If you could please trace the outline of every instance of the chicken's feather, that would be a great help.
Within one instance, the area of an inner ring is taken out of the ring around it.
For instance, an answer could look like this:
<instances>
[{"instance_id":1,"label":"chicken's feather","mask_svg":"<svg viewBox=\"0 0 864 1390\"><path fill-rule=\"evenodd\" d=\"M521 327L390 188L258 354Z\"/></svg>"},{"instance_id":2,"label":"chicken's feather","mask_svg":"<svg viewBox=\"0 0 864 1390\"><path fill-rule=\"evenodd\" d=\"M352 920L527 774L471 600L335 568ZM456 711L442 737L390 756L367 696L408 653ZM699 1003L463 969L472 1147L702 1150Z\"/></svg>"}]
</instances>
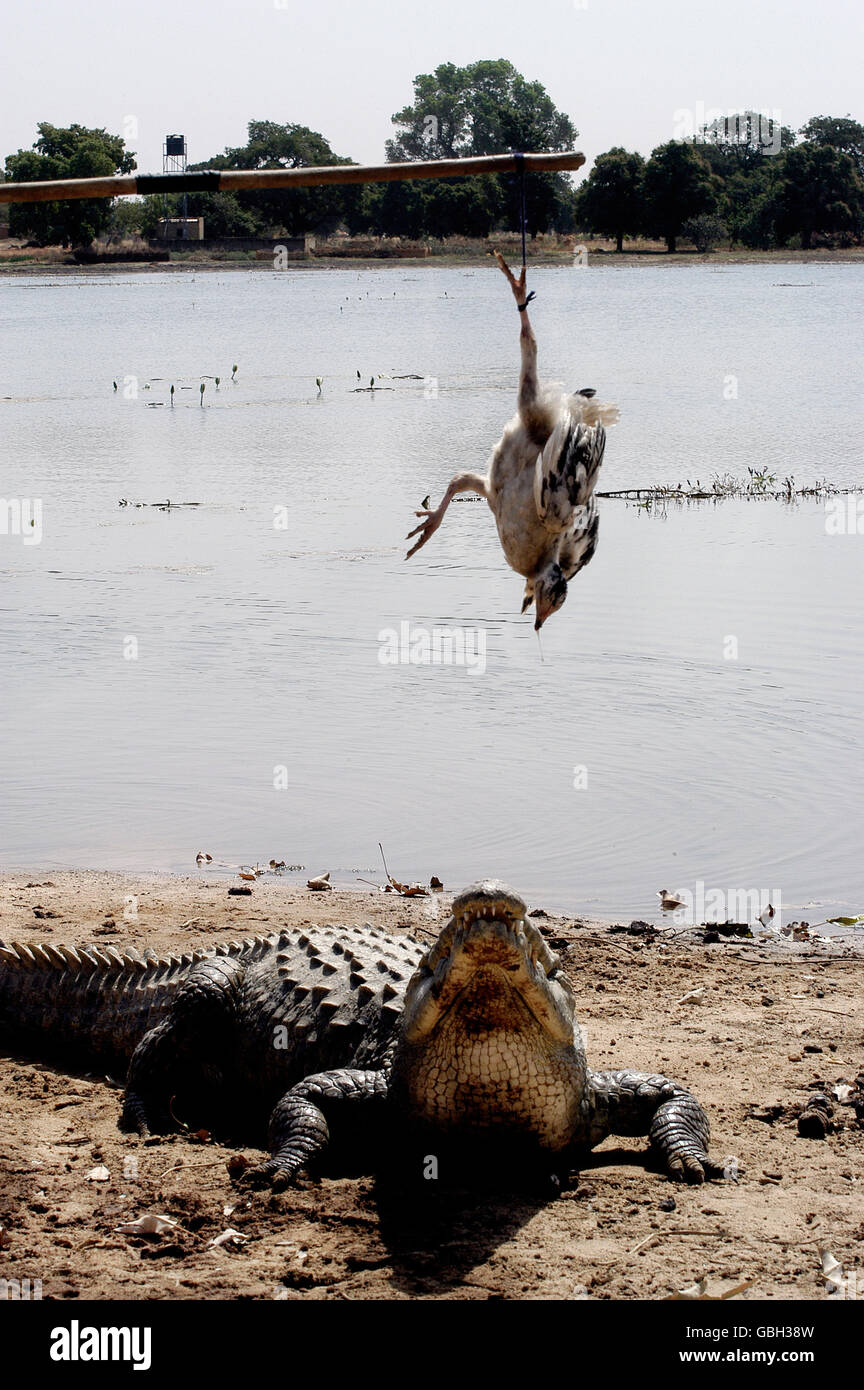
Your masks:
<instances>
[{"instance_id":1,"label":"chicken's feather","mask_svg":"<svg viewBox=\"0 0 864 1390\"><path fill-rule=\"evenodd\" d=\"M538 517L548 531L559 533L574 529L580 531L586 530L591 518L579 516L591 500L605 449L605 431L601 423L584 423L583 414L610 410L585 398L576 398L580 403L575 410L568 405L560 410L552 432L535 465L534 482L534 499Z\"/></svg>"}]
</instances>

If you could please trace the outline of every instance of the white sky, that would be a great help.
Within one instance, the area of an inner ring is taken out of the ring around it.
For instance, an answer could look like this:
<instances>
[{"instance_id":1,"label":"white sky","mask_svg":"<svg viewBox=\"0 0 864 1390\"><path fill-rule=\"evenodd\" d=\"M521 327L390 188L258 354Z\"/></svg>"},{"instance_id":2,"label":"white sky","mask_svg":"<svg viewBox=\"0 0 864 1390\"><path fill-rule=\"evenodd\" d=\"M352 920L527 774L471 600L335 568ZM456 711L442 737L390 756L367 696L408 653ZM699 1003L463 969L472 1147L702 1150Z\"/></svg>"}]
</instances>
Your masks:
<instances>
[{"instance_id":1,"label":"white sky","mask_svg":"<svg viewBox=\"0 0 864 1390\"><path fill-rule=\"evenodd\" d=\"M529 79L539 79L580 130L578 145L590 159L616 143L644 152L682 132L675 129L675 111L711 108L779 111L782 122L797 128L812 114L864 116L864 4L859 0L555 0L527 0L521 5L496 0L160 0L132 6L112 0L5 0L0 64L0 157L33 144L39 119L63 126L75 121L123 135L133 118L139 133L127 141L144 173L161 170L162 141L167 131L187 134L190 162L206 159L227 146L243 144L249 118L302 123L325 135L336 152L363 162L382 162L392 113L412 100L412 78L448 60L460 65L482 58L506 57Z\"/></svg>"}]
</instances>

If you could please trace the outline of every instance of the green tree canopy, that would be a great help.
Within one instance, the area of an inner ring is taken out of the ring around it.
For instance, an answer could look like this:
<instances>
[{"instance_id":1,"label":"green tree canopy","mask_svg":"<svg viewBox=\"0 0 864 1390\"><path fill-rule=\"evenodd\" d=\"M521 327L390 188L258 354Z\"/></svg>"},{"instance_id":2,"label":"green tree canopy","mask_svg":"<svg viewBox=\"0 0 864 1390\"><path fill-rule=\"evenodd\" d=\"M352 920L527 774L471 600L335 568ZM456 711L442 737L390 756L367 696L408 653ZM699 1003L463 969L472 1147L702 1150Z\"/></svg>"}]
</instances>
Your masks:
<instances>
[{"instance_id":1,"label":"green tree canopy","mask_svg":"<svg viewBox=\"0 0 864 1390\"><path fill-rule=\"evenodd\" d=\"M763 164L746 172L742 170L733 174L725 181L722 196L723 216L733 241L754 249L767 249L775 244L776 236L775 228L777 173L775 161L766 160Z\"/></svg>"},{"instance_id":2,"label":"green tree canopy","mask_svg":"<svg viewBox=\"0 0 864 1390\"><path fill-rule=\"evenodd\" d=\"M641 230L643 219L642 188L645 166L642 156L619 147L615 147L597 158L588 178L576 194L575 210L577 222L588 230L616 238L617 251L622 252L624 235L635 235Z\"/></svg>"},{"instance_id":3,"label":"green tree canopy","mask_svg":"<svg viewBox=\"0 0 864 1390\"><path fill-rule=\"evenodd\" d=\"M361 196L359 186L335 185L285 190L273 189L217 196L235 200L235 211L224 201L217 205L207 201L212 195L189 195L189 215L210 217L214 225L231 226L233 234L249 234L250 228L240 212L252 217L252 231L284 230L288 235L302 235L305 231L327 229L348 218ZM246 146L227 148L223 154L191 167L222 169L270 169L330 165L350 165L356 161L335 154L325 137L305 126L264 121L250 121Z\"/></svg>"},{"instance_id":4,"label":"green tree canopy","mask_svg":"<svg viewBox=\"0 0 864 1390\"><path fill-rule=\"evenodd\" d=\"M387 142L387 158L393 161L481 156L515 150L562 150L571 148L578 134L569 117L557 110L540 82L529 82L505 59L479 61L461 68L451 63L441 65L432 74L421 74L414 79L414 103L392 116L393 124L399 128L395 138Z\"/></svg>"},{"instance_id":5,"label":"green tree canopy","mask_svg":"<svg viewBox=\"0 0 864 1390\"><path fill-rule=\"evenodd\" d=\"M236 195L230 192L196 192L187 194L186 214L191 218L204 217L204 237L261 236L266 229L262 227L261 220L253 211L240 206ZM140 229L145 236L154 237L164 217L179 218L183 210L182 194L150 194L143 199L143 206L139 215Z\"/></svg>"},{"instance_id":6,"label":"green tree canopy","mask_svg":"<svg viewBox=\"0 0 864 1390\"><path fill-rule=\"evenodd\" d=\"M490 175L463 179L397 182L370 185L364 190L363 212L363 228L379 234L417 239L425 236L443 238L455 234L479 238L487 238L501 215L502 201L498 180Z\"/></svg>"},{"instance_id":7,"label":"green tree canopy","mask_svg":"<svg viewBox=\"0 0 864 1390\"><path fill-rule=\"evenodd\" d=\"M715 214L703 213L690 218L682 224L681 235L692 242L700 253L705 253L710 251L728 236L728 229L722 219Z\"/></svg>"},{"instance_id":8,"label":"green tree canopy","mask_svg":"<svg viewBox=\"0 0 864 1390\"><path fill-rule=\"evenodd\" d=\"M805 142L817 145L829 147L852 157L860 174L864 175L864 125L848 116L836 117L819 116L813 117L802 127L800 134Z\"/></svg>"},{"instance_id":9,"label":"green tree canopy","mask_svg":"<svg viewBox=\"0 0 864 1390\"><path fill-rule=\"evenodd\" d=\"M712 171L725 177L760 167L765 159L771 158L795 144L795 132L762 113L747 109L718 119L703 127L698 138L699 149Z\"/></svg>"},{"instance_id":10,"label":"green tree canopy","mask_svg":"<svg viewBox=\"0 0 864 1390\"><path fill-rule=\"evenodd\" d=\"M571 150L578 133L569 117L557 109L540 81L527 81L507 59L482 60L460 68L450 62L414 79L414 102L391 117L398 133L386 143L387 160L396 162L489 155L516 150L522 152ZM457 198L439 191L423 200L428 212L430 233L434 223L437 235L467 231L466 220L482 226L491 207L496 217L513 229L521 223L519 189L515 178L488 176L470 182L483 208L472 209L472 193ZM531 234L572 220L572 188L566 173L528 175L526 206ZM497 192L486 181L494 178Z\"/></svg>"},{"instance_id":11,"label":"green tree canopy","mask_svg":"<svg viewBox=\"0 0 864 1390\"><path fill-rule=\"evenodd\" d=\"M671 141L654 149L645 170L644 185L646 219L649 230L665 239L669 253L675 251L677 238L684 222L700 214L716 211L720 183L712 176L710 167L697 146L683 141Z\"/></svg>"},{"instance_id":12,"label":"green tree canopy","mask_svg":"<svg viewBox=\"0 0 864 1390\"><path fill-rule=\"evenodd\" d=\"M810 248L815 235L838 236L842 239L860 238L864 219L864 184L851 155L826 144L804 143L787 152L779 169L775 200L775 224L778 240L785 243L794 235L800 235L802 249Z\"/></svg>"},{"instance_id":13,"label":"green tree canopy","mask_svg":"<svg viewBox=\"0 0 864 1390\"><path fill-rule=\"evenodd\" d=\"M89 129L77 124L64 128L45 122L38 124L38 136L32 149L6 156L5 173L7 181L23 182L107 176L131 173L136 167L134 155L126 150L123 139L102 129ZM42 245L86 246L110 224L112 203L106 199L88 199L50 203L10 204L10 230L13 235L28 236Z\"/></svg>"}]
</instances>

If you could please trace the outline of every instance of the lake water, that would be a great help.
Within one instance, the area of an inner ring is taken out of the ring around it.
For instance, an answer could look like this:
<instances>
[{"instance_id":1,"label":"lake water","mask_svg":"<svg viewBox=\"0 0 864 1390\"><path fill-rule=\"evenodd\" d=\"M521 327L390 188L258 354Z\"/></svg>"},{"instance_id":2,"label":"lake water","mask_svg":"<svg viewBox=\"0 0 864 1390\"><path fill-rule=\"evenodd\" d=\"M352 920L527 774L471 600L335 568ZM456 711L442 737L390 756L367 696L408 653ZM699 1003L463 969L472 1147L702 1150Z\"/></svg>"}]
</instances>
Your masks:
<instances>
[{"instance_id":1,"label":"lake water","mask_svg":"<svg viewBox=\"0 0 864 1390\"><path fill-rule=\"evenodd\" d=\"M864 910L864 858L861 853L864 535L828 535L824 503L727 502L648 513L611 498L602 504L600 550L543 631L543 660L485 503L454 504L434 539L406 565L404 538L426 493L436 502L454 470L482 467L513 407L519 327L508 290L495 268L390 268L18 277L1 281L0 416L3 497L42 499L41 540L0 533L3 716L1 865L190 870L200 848L227 862L283 859L352 883L356 871L380 880L377 841L400 878L440 877L450 886L496 874L547 907L620 916L654 917L658 888L781 891L784 919ZM864 482L861 330L864 266L735 266L531 271L542 375L619 402L623 420L610 432L602 488L761 470L850 486ZM479 666L383 664L382 632L465 628L486 646ZM201 503L172 511L118 505L119 499Z\"/></svg>"}]
</instances>

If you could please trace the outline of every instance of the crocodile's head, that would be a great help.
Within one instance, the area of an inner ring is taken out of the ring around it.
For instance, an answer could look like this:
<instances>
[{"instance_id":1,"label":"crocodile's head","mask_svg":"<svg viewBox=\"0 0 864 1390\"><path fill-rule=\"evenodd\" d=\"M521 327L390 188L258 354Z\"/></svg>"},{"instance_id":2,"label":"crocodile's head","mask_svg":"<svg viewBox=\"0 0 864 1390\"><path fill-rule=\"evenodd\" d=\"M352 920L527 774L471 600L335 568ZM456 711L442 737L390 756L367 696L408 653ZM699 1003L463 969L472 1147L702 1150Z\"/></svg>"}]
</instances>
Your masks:
<instances>
[{"instance_id":1,"label":"crocodile's head","mask_svg":"<svg viewBox=\"0 0 864 1390\"><path fill-rule=\"evenodd\" d=\"M400 1039L392 1073L398 1084L407 1088L410 1108L416 1117L445 1129L487 1130L504 1126L532 1134L544 1147L559 1148L568 1142L585 1086L585 1058L576 1024L573 992L554 955L529 919L524 901L504 884L487 880L471 886L454 899L451 918L421 962L407 989Z\"/></svg>"}]
</instances>

